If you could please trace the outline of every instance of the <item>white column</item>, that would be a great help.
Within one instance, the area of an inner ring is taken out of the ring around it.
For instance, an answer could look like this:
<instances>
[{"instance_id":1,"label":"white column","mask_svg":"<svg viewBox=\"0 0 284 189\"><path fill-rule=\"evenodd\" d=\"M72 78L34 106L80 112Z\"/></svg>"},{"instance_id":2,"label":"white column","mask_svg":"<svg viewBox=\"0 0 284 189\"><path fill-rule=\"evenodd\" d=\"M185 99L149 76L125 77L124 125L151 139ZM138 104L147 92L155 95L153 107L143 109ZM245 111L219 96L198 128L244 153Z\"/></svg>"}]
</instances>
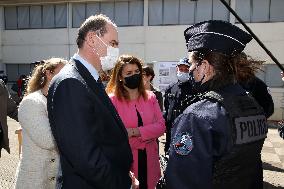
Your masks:
<instances>
[{"instance_id":1,"label":"white column","mask_svg":"<svg viewBox=\"0 0 284 189\"><path fill-rule=\"evenodd\" d=\"M148 0L144 0L144 27L147 27L148 25Z\"/></svg>"},{"instance_id":2,"label":"white column","mask_svg":"<svg viewBox=\"0 0 284 189\"><path fill-rule=\"evenodd\" d=\"M70 34L72 27L72 3L70 2L68 3L67 4L67 29L68 41L67 46L68 44L68 56L67 60L68 59L72 56L71 53L71 43Z\"/></svg>"},{"instance_id":3,"label":"white column","mask_svg":"<svg viewBox=\"0 0 284 189\"><path fill-rule=\"evenodd\" d=\"M144 19L143 23L144 35L144 57L143 57L145 61L147 60L147 56L146 43L147 34L148 20L149 20L148 15L148 6L149 2L148 0L144 0L144 11L143 15L144 13L143 17Z\"/></svg>"},{"instance_id":4,"label":"white column","mask_svg":"<svg viewBox=\"0 0 284 189\"><path fill-rule=\"evenodd\" d=\"M236 10L236 0L231 0L230 3L231 1L230 5L233 10ZM236 20L235 16L231 13L230 14L230 22L231 24L235 24L235 20Z\"/></svg>"}]
</instances>

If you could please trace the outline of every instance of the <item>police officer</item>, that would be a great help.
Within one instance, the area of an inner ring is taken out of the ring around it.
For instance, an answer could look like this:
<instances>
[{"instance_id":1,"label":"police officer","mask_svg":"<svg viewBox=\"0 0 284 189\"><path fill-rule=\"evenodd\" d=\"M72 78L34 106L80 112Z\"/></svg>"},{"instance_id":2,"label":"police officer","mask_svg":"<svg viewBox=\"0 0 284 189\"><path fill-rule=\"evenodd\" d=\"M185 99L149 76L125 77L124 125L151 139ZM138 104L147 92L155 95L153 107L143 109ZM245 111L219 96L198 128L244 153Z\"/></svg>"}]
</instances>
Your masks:
<instances>
[{"instance_id":1,"label":"police officer","mask_svg":"<svg viewBox=\"0 0 284 189\"><path fill-rule=\"evenodd\" d=\"M177 77L178 81L169 85L165 91L164 98L164 102L165 112L164 117L166 121L166 135L165 152L167 153L171 139L171 131L173 123L176 117L178 117L184 110L189 104L193 96L192 86L191 85L189 73L189 69L190 65L188 61L188 58L182 58L184 59L180 59L177 65Z\"/></svg>"},{"instance_id":2,"label":"police officer","mask_svg":"<svg viewBox=\"0 0 284 189\"><path fill-rule=\"evenodd\" d=\"M199 94L195 100L175 121L172 132L172 139L169 151L169 160L165 175L167 189L212 189L210 188L219 189L257 189L262 188L262 182L260 174L260 169L261 157L260 153L267 133L267 127L266 118L263 109L236 81L236 68L239 62L237 61L246 44L252 39L250 35L239 28L227 22L223 21L212 20L196 24L186 29L184 33L189 53L189 59L191 63L190 72L194 78L193 87L198 90Z\"/></svg>"}]
</instances>

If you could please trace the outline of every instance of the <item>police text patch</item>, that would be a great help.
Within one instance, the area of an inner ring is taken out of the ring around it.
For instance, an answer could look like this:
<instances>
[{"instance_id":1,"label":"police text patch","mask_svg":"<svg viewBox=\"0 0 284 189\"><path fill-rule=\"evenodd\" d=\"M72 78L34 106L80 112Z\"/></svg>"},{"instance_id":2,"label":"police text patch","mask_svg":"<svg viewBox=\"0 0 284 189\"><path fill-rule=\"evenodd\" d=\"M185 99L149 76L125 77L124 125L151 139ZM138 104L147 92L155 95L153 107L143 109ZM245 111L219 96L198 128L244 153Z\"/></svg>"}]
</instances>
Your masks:
<instances>
[{"instance_id":1,"label":"police text patch","mask_svg":"<svg viewBox=\"0 0 284 189\"><path fill-rule=\"evenodd\" d=\"M248 143L260 140L265 138L268 130L267 123L266 119L264 115L255 115L257 116L252 116L235 118L234 125L235 123L236 133L236 144L241 144Z\"/></svg>"}]
</instances>

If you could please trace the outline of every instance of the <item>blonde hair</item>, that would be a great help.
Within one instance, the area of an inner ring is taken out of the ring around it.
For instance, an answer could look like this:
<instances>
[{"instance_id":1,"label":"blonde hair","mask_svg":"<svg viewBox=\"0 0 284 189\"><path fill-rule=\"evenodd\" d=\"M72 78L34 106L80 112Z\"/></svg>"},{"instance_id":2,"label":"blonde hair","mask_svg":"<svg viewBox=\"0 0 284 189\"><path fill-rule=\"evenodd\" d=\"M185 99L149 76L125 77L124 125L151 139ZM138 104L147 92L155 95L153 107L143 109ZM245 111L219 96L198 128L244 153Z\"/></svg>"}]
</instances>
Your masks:
<instances>
[{"instance_id":1,"label":"blonde hair","mask_svg":"<svg viewBox=\"0 0 284 189\"><path fill-rule=\"evenodd\" d=\"M48 69L51 73L61 64L66 64L67 62L66 60L59 58L52 58L50 59L41 61L41 63L34 68L32 74L29 78L25 95L27 95L38 90L43 88L46 85L47 81L46 72Z\"/></svg>"}]
</instances>

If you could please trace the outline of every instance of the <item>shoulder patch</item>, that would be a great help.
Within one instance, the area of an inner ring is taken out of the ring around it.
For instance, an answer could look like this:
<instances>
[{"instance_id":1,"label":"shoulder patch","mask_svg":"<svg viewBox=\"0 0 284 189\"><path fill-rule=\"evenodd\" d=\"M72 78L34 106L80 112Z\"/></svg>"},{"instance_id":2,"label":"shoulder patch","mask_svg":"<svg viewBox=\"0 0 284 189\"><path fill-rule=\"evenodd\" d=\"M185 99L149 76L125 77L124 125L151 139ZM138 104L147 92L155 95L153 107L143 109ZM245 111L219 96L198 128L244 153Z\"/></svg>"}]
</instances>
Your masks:
<instances>
[{"instance_id":1,"label":"shoulder patch","mask_svg":"<svg viewBox=\"0 0 284 189\"><path fill-rule=\"evenodd\" d=\"M178 133L173 139L172 145L177 154L182 155L188 155L191 151L193 148L193 143L192 136L187 132L181 132L183 133Z\"/></svg>"},{"instance_id":2,"label":"shoulder patch","mask_svg":"<svg viewBox=\"0 0 284 189\"><path fill-rule=\"evenodd\" d=\"M234 122L236 130L236 144L243 144L265 139L268 131L268 128L266 118L264 115L255 115L257 116L252 116L235 118Z\"/></svg>"}]
</instances>

